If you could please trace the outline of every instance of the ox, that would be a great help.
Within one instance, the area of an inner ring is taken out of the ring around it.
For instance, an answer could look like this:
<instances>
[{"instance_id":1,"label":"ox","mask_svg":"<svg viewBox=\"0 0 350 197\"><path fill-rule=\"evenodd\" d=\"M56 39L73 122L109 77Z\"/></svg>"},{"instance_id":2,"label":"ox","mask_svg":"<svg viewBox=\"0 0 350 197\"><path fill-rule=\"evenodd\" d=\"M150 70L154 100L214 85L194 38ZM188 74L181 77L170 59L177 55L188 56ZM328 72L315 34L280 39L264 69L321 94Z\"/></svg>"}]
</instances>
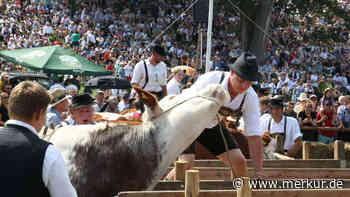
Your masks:
<instances>
[{"instance_id":1,"label":"ox","mask_svg":"<svg viewBox=\"0 0 350 197\"><path fill-rule=\"evenodd\" d=\"M70 126L59 128L52 136L50 141L61 151L69 173L72 183L76 189L80 197L94 196L109 197L116 195L121 191L138 190L151 190L166 172L168 167L184 149L192 143L216 116L221 106L226 102L229 97L227 92L219 85L211 85L200 92L196 93L195 92L173 96L169 96L163 99L159 103L153 95L138 88L135 88L139 96L146 106L146 110L142 117L142 123L138 125L119 124L109 123L99 123L96 125L90 125Z\"/></svg>"}]
</instances>

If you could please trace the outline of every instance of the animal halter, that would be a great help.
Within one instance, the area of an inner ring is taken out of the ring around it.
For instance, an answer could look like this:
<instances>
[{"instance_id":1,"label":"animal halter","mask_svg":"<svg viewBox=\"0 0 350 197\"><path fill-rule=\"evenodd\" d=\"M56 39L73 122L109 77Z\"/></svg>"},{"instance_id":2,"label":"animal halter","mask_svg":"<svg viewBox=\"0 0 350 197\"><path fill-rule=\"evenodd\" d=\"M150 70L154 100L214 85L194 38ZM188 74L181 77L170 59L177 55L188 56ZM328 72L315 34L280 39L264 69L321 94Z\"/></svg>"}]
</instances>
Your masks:
<instances>
[{"instance_id":1,"label":"animal halter","mask_svg":"<svg viewBox=\"0 0 350 197\"><path fill-rule=\"evenodd\" d=\"M201 97L199 98L204 98L204 99L212 101L216 104L220 106L221 104L215 99L210 97L198 95L197 95L190 97L174 104L174 105L162 111L156 116L151 119L154 119L167 112L171 110L177 106L182 104L194 98Z\"/></svg>"}]
</instances>

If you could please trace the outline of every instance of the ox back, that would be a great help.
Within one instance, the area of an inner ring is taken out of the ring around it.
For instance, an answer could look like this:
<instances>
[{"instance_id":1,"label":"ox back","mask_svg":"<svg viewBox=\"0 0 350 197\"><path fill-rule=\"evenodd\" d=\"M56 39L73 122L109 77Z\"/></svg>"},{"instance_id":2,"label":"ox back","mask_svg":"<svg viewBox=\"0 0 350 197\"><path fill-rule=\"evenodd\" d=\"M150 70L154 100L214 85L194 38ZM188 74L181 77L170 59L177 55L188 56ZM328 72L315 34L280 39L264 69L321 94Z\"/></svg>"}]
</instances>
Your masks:
<instances>
[{"instance_id":1,"label":"ox back","mask_svg":"<svg viewBox=\"0 0 350 197\"><path fill-rule=\"evenodd\" d=\"M132 126L120 125L111 129L103 130L90 134L88 141L82 144L75 145L72 156L70 156L69 160L72 166L69 173L71 178L72 183L76 189L79 197L96 196L101 196L110 197L116 195L121 191L146 190L151 183L152 179L155 175L154 173L158 167L161 156L156 140L157 128L153 128L145 129L142 125L136 126Z\"/></svg>"}]
</instances>

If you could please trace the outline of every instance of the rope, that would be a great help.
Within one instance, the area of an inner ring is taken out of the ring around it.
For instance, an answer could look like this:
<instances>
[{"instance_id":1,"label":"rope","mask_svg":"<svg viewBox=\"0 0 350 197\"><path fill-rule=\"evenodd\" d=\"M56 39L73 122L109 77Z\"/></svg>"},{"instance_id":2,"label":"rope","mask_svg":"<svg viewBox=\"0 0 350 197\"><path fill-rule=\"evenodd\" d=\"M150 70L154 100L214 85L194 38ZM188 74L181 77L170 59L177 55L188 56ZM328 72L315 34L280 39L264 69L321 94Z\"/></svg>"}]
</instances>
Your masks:
<instances>
[{"instance_id":1,"label":"rope","mask_svg":"<svg viewBox=\"0 0 350 197\"><path fill-rule=\"evenodd\" d=\"M228 150L229 152L228 145L226 138L224 136L223 131L223 127L222 123L223 124L220 120L218 115L216 115L219 126L219 128L224 144L226 152L226 155L228 160L230 164L230 169L234 177L236 177L236 175L233 169L233 166L232 161L229 155ZM234 184L234 182L232 183ZM234 186L236 185L232 185Z\"/></svg>"}]
</instances>

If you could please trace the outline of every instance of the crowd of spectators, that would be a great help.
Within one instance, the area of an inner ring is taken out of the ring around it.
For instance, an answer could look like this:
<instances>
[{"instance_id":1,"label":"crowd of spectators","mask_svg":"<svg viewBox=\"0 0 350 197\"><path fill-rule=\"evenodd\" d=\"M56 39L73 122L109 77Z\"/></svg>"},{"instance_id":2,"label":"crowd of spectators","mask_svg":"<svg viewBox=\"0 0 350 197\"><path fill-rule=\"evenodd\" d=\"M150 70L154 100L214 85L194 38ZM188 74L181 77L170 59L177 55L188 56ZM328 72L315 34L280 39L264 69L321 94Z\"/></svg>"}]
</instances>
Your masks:
<instances>
[{"instance_id":1,"label":"crowd of spectators","mask_svg":"<svg viewBox=\"0 0 350 197\"><path fill-rule=\"evenodd\" d=\"M65 1L45 1L34 0L30 1L2 1L0 19L0 50L15 49L57 45L72 49L76 53L81 55L113 72L116 76L130 80L136 63L150 55L147 48L158 35L173 21L179 17L179 20L155 42L166 48L167 54L166 63L169 68L179 65L185 65L192 66L201 72L198 50L198 25L193 22L191 13L182 13L191 2L182 0L166 0L148 1L142 0L96 1L76 1L75 6ZM281 14L274 11L271 21L270 36L279 43L267 39L265 60L260 66L260 70L264 75L263 81L259 84L260 88L268 90L270 95L284 95L287 113L298 118L301 124L315 125L314 119L318 125L327 126L350 127L350 115L347 96L350 90L350 33L341 19L334 16L332 24L327 24L321 17ZM225 10L215 12L212 45L211 70L228 70L227 65L232 63L241 53L239 37L239 16ZM118 108L124 108L128 103L126 93L122 94L110 91L103 94L111 104L125 103ZM325 42L314 39L315 34L323 28L337 32L338 38ZM1 60L1 71L26 70L20 66ZM1 99L6 101L6 88L11 88L4 82L7 75L3 75L0 84L2 90ZM312 119L304 118L311 113ZM112 112L116 109L107 108ZM325 133L325 136L334 137ZM345 101L340 102L341 98Z\"/></svg>"}]
</instances>

